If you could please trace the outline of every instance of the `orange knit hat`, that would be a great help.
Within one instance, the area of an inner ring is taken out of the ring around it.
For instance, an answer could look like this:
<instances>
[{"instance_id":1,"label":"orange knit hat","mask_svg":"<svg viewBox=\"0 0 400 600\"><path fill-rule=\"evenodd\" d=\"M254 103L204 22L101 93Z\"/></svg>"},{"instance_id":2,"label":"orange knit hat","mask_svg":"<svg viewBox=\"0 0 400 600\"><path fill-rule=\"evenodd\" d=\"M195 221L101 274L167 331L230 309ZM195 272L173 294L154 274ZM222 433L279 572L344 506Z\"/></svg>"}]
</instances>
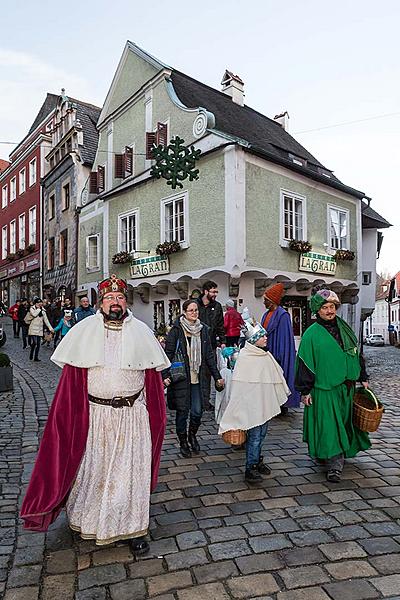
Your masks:
<instances>
[{"instance_id":1,"label":"orange knit hat","mask_svg":"<svg viewBox=\"0 0 400 600\"><path fill-rule=\"evenodd\" d=\"M284 291L284 286L282 283L278 283L271 286L272 287L266 289L264 293L264 297L272 301L274 304L279 305L281 301Z\"/></svg>"}]
</instances>

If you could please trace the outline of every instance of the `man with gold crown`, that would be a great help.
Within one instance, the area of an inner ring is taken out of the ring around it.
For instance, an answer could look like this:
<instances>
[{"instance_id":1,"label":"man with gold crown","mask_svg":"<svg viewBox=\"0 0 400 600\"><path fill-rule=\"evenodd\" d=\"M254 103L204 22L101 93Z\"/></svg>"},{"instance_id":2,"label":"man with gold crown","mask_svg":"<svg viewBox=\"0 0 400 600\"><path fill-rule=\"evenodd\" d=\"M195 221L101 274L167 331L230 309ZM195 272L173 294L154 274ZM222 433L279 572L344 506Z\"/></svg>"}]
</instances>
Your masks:
<instances>
[{"instance_id":1,"label":"man with gold crown","mask_svg":"<svg viewBox=\"0 0 400 600\"><path fill-rule=\"evenodd\" d=\"M150 548L145 538L148 529L150 494L156 485L166 421L164 394L160 371L169 366L169 360L150 329L127 309L127 283L113 275L98 285L100 309L95 314L79 322L60 343L50 359L63 369L51 408L28 489L22 505L21 516L27 529L45 531L65 505L71 529L78 531L83 539L93 539L99 546L121 540L128 540L135 555L145 554Z\"/></svg>"},{"instance_id":2,"label":"man with gold crown","mask_svg":"<svg viewBox=\"0 0 400 600\"><path fill-rule=\"evenodd\" d=\"M357 429L352 423L353 398L356 381L361 381L364 387L368 387L367 376L363 359L358 350L357 338L350 326L335 313L340 302L336 293L328 289L320 289L311 296L310 303L311 312L318 317L316 321L305 331L298 350L296 368L296 388L302 393L302 401L305 405L303 423L303 440L307 442L310 456L327 467L327 480L331 482L340 482L345 457L354 457L359 451L368 449L371 445L368 434Z\"/></svg>"}]
</instances>

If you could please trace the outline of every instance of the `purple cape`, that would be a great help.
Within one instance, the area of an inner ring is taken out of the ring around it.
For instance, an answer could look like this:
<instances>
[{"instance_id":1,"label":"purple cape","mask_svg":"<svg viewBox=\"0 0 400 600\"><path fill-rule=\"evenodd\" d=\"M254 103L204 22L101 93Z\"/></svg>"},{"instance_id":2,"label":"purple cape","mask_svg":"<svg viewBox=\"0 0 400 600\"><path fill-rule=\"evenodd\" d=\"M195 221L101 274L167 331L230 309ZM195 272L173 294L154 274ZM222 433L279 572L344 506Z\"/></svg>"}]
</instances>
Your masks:
<instances>
[{"instance_id":1,"label":"purple cape","mask_svg":"<svg viewBox=\"0 0 400 600\"><path fill-rule=\"evenodd\" d=\"M284 406L289 407L298 407L300 404L300 393L295 390L294 382L295 376L295 362L296 354L293 331L290 316L286 310L279 305L273 313L271 318L266 328L267 334L267 348L282 368L287 384L291 392L287 402ZM268 314L268 310L263 316L261 322L262 326Z\"/></svg>"}]
</instances>

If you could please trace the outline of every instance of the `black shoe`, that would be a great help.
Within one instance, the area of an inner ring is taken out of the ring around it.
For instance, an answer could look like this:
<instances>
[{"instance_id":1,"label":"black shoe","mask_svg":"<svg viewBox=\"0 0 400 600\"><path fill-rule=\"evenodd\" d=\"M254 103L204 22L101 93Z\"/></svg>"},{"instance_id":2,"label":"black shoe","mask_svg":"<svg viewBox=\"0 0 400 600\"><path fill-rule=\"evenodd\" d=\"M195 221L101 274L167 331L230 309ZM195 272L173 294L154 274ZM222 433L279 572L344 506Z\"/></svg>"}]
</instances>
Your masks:
<instances>
[{"instance_id":1,"label":"black shoe","mask_svg":"<svg viewBox=\"0 0 400 600\"><path fill-rule=\"evenodd\" d=\"M288 407L282 406L281 405L280 414L276 415L279 417L285 417L289 415L289 411Z\"/></svg>"},{"instance_id":2,"label":"black shoe","mask_svg":"<svg viewBox=\"0 0 400 600\"><path fill-rule=\"evenodd\" d=\"M188 444L187 434L185 433L181 433L183 434L178 434L178 438L180 443L180 451L183 457L186 458L191 458L192 454L190 448Z\"/></svg>"},{"instance_id":3,"label":"black shoe","mask_svg":"<svg viewBox=\"0 0 400 600\"><path fill-rule=\"evenodd\" d=\"M35 358L34 361L37 362L41 362L41 359Z\"/></svg>"},{"instance_id":4,"label":"black shoe","mask_svg":"<svg viewBox=\"0 0 400 600\"><path fill-rule=\"evenodd\" d=\"M196 437L196 435L199 426L191 424L189 425L188 440L189 444L193 452L193 453L198 454L200 451L200 446Z\"/></svg>"},{"instance_id":5,"label":"black shoe","mask_svg":"<svg viewBox=\"0 0 400 600\"><path fill-rule=\"evenodd\" d=\"M341 472L336 470L335 470L331 469L333 470L329 470L326 477L328 482L332 482L337 483L341 481Z\"/></svg>"},{"instance_id":6,"label":"black shoe","mask_svg":"<svg viewBox=\"0 0 400 600\"><path fill-rule=\"evenodd\" d=\"M260 473L258 471L258 465L252 465L250 469L246 469L245 472L245 481L249 482L250 483L257 483L262 481L262 477Z\"/></svg>"},{"instance_id":7,"label":"black shoe","mask_svg":"<svg viewBox=\"0 0 400 600\"><path fill-rule=\"evenodd\" d=\"M148 553L150 549L149 543L146 541L145 536L140 536L142 537L133 538L129 540L129 544L132 552L135 556L142 556Z\"/></svg>"},{"instance_id":8,"label":"black shoe","mask_svg":"<svg viewBox=\"0 0 400 600\"><path fill-rule=\"evenodd\" d=\"M265 475L269 475L271 474L271 470L263 461L263 457L260 457L260 459L257 466L258 473Z\"/></svg>"}]
</instances>

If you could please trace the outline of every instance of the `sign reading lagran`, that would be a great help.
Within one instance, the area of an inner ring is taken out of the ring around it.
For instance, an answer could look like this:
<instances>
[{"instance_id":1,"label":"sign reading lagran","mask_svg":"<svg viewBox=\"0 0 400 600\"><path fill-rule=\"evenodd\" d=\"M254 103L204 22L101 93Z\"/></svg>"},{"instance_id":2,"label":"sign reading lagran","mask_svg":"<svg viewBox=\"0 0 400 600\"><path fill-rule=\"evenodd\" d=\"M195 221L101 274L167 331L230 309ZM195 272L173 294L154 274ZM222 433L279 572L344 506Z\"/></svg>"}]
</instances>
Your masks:
<instances>
[{"instance_id":1,"label":"sign reading lagran","mask_svg":"<svg viewBox=\"0 0 400 600\"><path fill-rule=\"evenodd\" d=\"M132 279L139 278L146 278L150 277L169 273L169 261L168 257L156 255L138 259L133 259L130 267Z\"/></svg>"},{"instance_id":2,"label":"sign reading lagran","mask_svg":"<svg viewBox=\"0 0 400 600\"><path fill-rule=\"evenodd\" d=\"M301 271L305 271L314 273L319 274L331 275L335 275L336 271L336 262L332 256L328 255L320 254L313 252L308 252L306 253L300 254L299 269Z\"/></svg>"}]
</instances>

